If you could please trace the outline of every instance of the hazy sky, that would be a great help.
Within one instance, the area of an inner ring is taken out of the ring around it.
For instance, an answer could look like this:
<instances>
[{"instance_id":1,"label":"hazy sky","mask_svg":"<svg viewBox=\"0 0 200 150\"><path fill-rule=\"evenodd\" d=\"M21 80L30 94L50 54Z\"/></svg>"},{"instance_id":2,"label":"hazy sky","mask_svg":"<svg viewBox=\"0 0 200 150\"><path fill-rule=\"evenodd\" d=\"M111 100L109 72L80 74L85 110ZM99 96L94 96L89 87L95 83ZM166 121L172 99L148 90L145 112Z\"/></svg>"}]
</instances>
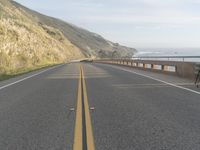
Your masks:
<instances>
[{"instance_id":1,"label":"hazy sky","mask_svg":"<svg viewBox=\"0 0 200 150\"><path fill-rule=\"evenodd\" d=\"M109 40L137 48L185 48L200 48L200 0L15 0L22 4L47 15L56 17L79 26L100 34Z\"/></svg>"}]
</instances>

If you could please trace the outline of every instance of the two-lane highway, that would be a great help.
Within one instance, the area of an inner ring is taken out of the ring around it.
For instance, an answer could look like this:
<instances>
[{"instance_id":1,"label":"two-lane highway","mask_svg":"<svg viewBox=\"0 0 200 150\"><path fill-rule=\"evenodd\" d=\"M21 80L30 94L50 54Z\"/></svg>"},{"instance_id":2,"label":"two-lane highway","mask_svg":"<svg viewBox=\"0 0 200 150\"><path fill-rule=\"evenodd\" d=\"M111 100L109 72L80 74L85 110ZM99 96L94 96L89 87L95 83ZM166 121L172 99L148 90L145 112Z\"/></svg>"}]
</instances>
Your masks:
<instances>
[{"instance_id":1,"label":"two-lane highway","mask_svg":"<svg viewBox=\"0 0 200 150\"><path fill-rule=\"evenodd\" d=\"M135 73L130 69L126 71L123 67L117 67L109 65L92 63L74 63L57 67L22 81L3 88L0 91L0 149L5 150L72 150L86 149L91 150L93 149L100 150L181 150L200 149L200 93L192 91L161 82Z\"/></svg>"}]
</instances>

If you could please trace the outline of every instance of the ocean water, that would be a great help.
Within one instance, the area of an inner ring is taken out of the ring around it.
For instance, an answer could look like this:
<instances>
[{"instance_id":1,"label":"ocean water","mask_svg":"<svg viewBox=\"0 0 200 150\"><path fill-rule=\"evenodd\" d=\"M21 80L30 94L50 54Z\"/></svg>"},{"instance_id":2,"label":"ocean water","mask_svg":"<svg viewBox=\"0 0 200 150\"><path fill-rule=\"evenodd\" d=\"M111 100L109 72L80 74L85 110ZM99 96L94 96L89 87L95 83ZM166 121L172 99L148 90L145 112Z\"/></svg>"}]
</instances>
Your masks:
<instances>
[{"instance_id":1,"label":"ocean water","mask_svg":"<svg viewBox=\"0 0 200 150\"><path fill-rule=\"evenodd\" d=\"M146 56L151 57L157 56L156 57L162 56L160 57L165 56L196 56L194 57L199 56L199 58L184 58L186 59L180 58L150 58L154 60L156 59L157 60L162 60L177 61L194 62L200 62L200 48L176 48L178 49L172 48L153 48L155 49L150 48L146 48L144 49L137 49L138 51L135 55L135 57L142 57Z\"/></svg>"}]
</instances>

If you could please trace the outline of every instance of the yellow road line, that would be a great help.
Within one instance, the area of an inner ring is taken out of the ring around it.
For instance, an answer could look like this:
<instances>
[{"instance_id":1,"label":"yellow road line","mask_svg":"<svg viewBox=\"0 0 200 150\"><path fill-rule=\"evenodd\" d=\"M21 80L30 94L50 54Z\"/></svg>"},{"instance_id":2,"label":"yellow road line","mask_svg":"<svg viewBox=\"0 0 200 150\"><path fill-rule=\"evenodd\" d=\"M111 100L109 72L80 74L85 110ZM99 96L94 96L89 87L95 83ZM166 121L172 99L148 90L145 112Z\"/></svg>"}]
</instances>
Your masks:
<instances>
[{"instance_id":1,"label":"yellow road line","mask_svg":"<svg viewBox=\"0 0 200 150\"><path fill-rule=\"evenodd\" d=\"M81 79L82 77L80 72L79 78L78 93L77 102L76 115L75 128L74 137L74 141L73 150L81 150L83 149L82 145L83 147L82 142L82 105L81 90L82 87L81 86L82 82L81 84Z\"/></svg>"},{"instance_id":2,"label":"yellow road line","mask_svg":"<svg viewBox=\"0 0 200 150\"><path fill-rule=\"evenodd\" d=\"M87 94L86 84L84 76L83 68L81 66L80 69L80 73L79 80L78 93L77 104L76 117L75 126L74 141L73 150L83 150L83 131L86 131L86 138L87 150L95 150L95 148L93 134L91 120L89 109L88 99ZM85 130L83 127L83 121L84 123L82 116L84 112L85 120ZM85 109L82 109L83 108Z\"/></svg>"},{"instance_id":3,"label":"yellow road line","mask_svg":"<svg viewBox=\"0 0 200 150\"><path fill-rule=\"evenodd\" d=\"M86 84L84 76L84 73L82 67L81 67L83 79L83 86L84 98L85 112L86 126L87 140L87 144L88 150L95 150L94 141L93 133L92 128L91 119L89 109L88 98L87 93Z\"/></svg>"}]
</instances>

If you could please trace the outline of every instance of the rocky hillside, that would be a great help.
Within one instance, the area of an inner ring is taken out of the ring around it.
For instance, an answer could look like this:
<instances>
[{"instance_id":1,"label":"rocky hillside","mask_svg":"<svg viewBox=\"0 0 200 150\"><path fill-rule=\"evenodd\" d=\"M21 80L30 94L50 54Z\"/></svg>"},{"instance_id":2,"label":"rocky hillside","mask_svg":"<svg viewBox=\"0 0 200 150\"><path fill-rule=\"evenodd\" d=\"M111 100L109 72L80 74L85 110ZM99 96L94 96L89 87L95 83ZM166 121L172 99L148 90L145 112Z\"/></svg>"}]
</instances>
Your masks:
<instances>
[{"instance_id":1,"label":"rocky hillside","mask_svg":"<svg viewBox=\"0 0 200 150\"><path fill-rule=\"evenodd\" d=\"M11 72L18 70L22 70L25 68L34 68L40 66L51 64L61 63L67 61L71 59L78 59L86 57L122 57L131 56L135 51L135 49L130 48L118 45L120 44L109 42L99 35L88 31L65 22L61 20L46 16L29 9L13 1L9 0L0 0L0 73Z\"/></svg>"},{"instance_id":2,"label":"rocky hillside","mask_svg":"<svg viewBox=\"0 0 200 150\"><path fill-rule=\"evenodd\" d=\"M75 45L80 48L86 57L92 57L90 56L99 57L122 57L131 56L137 51L133 48L131 48L119 45L118 43L114 43L105 39L101 36L95 33L86 30L58 19L46 16L34 11L27 8L15 2L12 2L16 7L21 9L25 11L24 15L25 14L35 22L36 22L40 25L47 25L55 28L60 30L65 36L68 39Z\"/></svg>"},{"instance_id":3,"label":"rocky hillside","mask_svg":"<svg viewBox=\"0 0 200 150\"><path fill-rule=\"evenodd\" d=\"M19 8L18 8L7 0L0 0L0 19L1 17L0 24L0 73L10 73L22 70L25 68L33 68L46 65L51 64L61 63L70 59L84 58L84 56L80 50L80 49L75 46L65 37L61 31L53 27L46 25L38 25L38 22L34 22L28 15L25 15L25 11Z\"/></svg>"}]
</instances>

